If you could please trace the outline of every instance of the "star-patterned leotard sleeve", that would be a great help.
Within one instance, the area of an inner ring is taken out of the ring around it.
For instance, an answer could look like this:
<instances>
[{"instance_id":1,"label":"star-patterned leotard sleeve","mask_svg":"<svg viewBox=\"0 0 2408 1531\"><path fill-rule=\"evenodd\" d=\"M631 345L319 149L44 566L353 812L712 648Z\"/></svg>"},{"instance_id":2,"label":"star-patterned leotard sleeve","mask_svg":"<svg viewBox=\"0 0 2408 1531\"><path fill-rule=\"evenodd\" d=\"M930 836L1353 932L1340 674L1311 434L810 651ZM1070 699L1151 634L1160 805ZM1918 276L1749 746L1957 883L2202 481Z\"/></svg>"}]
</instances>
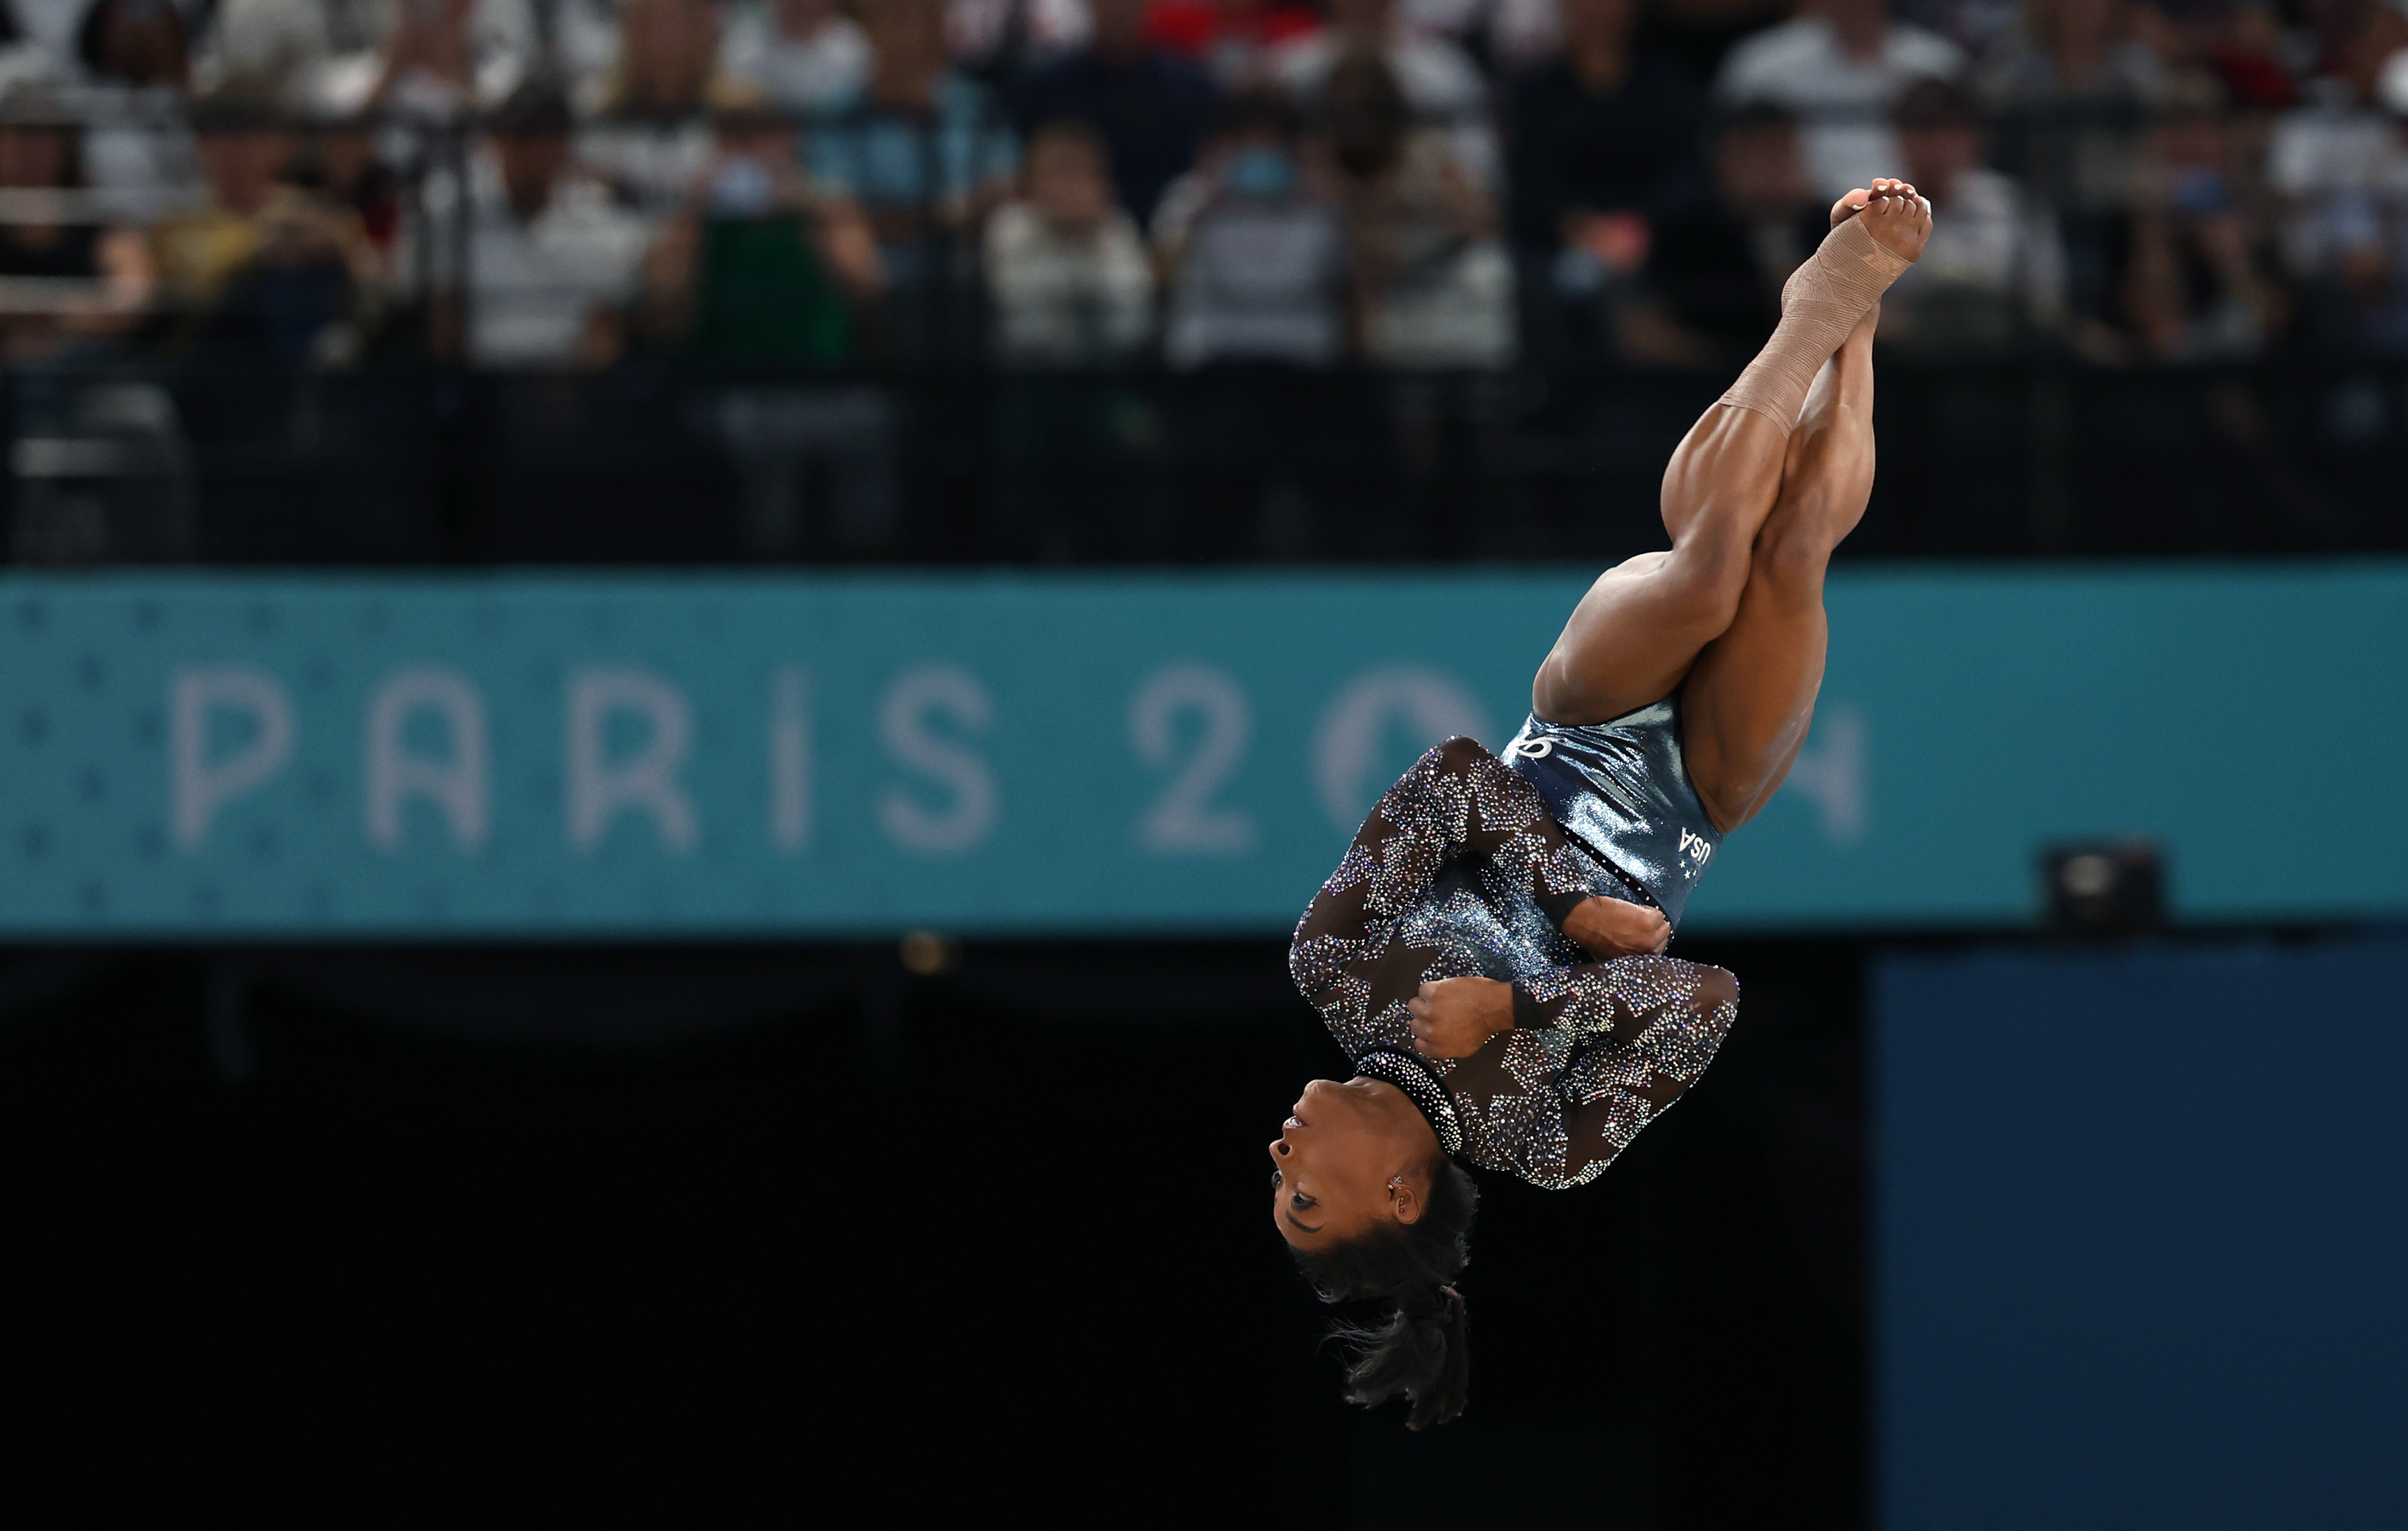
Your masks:
<instances>
[{"instance_id":1,"label":"star-patterned leotard sleeve","mask_svg":"<svg viewBox=\"0 0 2408 1531\"><path fill-rule=\"evenodd\" d=\"M1426 754L1380 801L1296 930L1289 965L1298 986L1349 1057L1413 1051L1407 1005L1423 981L1480 973L1478 955L1452 949L1445 922L1424 919L1444 867L1460 857L1477 859L1484 897L1527 896L1557 929L1590 891L1591 868L1526 782L1471 740L1453 739ZM1514 973L1514 1029L1499 1033L1470 1059L1424 1062L1451 1097L1469 1159L1551 1189L1590 1180L1703 1071L1736 1016L1737 984L1726 971L1655 955L1597 962L1558 932L1555 964L1527 964Z\"/></svg>"}]
</instances>

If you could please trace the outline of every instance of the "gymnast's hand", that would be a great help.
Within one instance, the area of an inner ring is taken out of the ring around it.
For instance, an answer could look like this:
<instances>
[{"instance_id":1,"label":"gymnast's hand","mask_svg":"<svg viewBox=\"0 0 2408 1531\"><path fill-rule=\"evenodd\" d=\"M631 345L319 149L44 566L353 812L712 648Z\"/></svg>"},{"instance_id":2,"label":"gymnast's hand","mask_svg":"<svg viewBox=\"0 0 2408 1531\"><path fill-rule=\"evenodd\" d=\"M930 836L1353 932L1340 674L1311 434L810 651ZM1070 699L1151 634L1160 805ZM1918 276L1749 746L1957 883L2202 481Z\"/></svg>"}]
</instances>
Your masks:
<instances>
[{"instance_id":1,"label":"gymnast's hand","mask_svg":"<svg viewBox=\"0 0 2408 1531\"><path fill-rule=\"evenodd\" d=\"M1658 909L1601 896L1591 897L1575 907L1561 928L1566 935L1600 959L1662 952L1669 945L1673 930Z\"/></svg>"},{"instance_id":2,"label":"gymnast's hand","mask_svg":"<svg viewBox=\"0 0 2408 1531\"><path fill-rule=\"evenodd\" d=\"M1436 1059L1469 1058L1496 1033L1512 1029L1512 989L1509 983L1480 977L1458 977L1420 983L1418 995L1408 1003L1415 1048L1422 1056Z\"/></svg>"}]
</instances>

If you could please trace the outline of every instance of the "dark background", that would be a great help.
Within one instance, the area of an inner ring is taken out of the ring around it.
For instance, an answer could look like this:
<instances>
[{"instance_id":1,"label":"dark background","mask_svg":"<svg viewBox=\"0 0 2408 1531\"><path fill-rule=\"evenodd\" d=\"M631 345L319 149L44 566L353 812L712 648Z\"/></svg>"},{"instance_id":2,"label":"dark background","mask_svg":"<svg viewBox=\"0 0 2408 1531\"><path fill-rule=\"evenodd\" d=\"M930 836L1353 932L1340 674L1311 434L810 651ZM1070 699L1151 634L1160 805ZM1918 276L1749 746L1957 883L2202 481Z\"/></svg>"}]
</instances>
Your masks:
<instances>
[{"instance_id":1,"label":"dark background","mask_svg":"<svg viewBox=\"0 0 2408 1531\"><path fill-rule=\"evenodd\" d=\"M0 1081L7 1185L11 1498L81 1521L224 1518L366 1524L474 1519L749 1523L817 1510L881 1520L939 1509L1195 1523L1386 1526L1573 1515L1626 1527L1860 1526L1869 1518L1860 941L1697 939L1681 951L1742 975L1742 1019L1706 1082L1589 1188L1560 1194L1489 1177L1468 1281L1476 1368L1469 1413L1426 1437L1341 1405L1319 1308L1266 1228L1264 1145L1303 1079L1343 1064L1287 981L1279 942L968 945L943 975L912 976L891 946L15 951L0 959L0 1003L14 1057ZM569 1021L614 1045L557 1040Z\"/></svg>"}]
</instances>

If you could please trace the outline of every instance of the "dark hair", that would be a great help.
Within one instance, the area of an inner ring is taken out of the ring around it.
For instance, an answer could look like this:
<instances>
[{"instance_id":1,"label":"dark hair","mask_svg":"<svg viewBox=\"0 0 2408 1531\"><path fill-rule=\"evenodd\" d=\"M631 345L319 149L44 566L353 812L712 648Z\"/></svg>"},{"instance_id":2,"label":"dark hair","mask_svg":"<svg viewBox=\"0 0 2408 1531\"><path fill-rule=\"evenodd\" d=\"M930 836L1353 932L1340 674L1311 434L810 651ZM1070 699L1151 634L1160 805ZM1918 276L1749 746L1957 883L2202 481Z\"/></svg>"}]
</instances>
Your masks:
<instances>
[{"instance_id":1,"label":"dark hair","mask_svg":"<svg viewBox=\"0 0 2408 1531\"><path fill-rule=\"evenodd\" d=\"M1407 1427L1417 1430L1455 1419L1466 1406L1469 1377L1468 1317L1464 1300L1450 1283L1469 1262L1469 1235L1477 1207L1478 1189L1469 1174L1452 1160L1441 1158L1433 1171L1427 1197L1418 1220L1313 1253L1291 1249L1303 1275L1325 1303L1385 1299L1395 1306L1384 1321L1368 1324L1340 1321L1330 1334L1351 1351L1345 1374L1347 1401L1369 1408L1401 1395L1412 1405Z\"/></svg>"},{"instance_id":2,"label":"dark hair","mask_svg":"<svg viewBox=\"0 0 2408 1531\"><path fill-rule=\"evenodd\" d=\"M492 136L512 138L567 137L573 133L574 120L570 105L564 92L547 79L531 79L519 84L486 117L484 127Z\"/></svg>"},{"instance_id":3,"label":"dark hair","mask_svg":"<svg viewBox=\"0 0 2408 1531\"><path fill-rule=\"evenodd\" d=\"M1894 124L1906 130L1978 127L1980 119L1971 99L1959 87L1940 79L1923 79L1909 87L1899 97L1891 113Z\"/></svg>"},{"instance_id":4,"label":"dark hair","mask_svg":"<svg viewBox=\"0 0 2408 1531\"><path fill-rule=\"evenodd\" d=\"M1799 125L1798 116L1786 108L1771 102L1757 101L1745 104L1719 115L1712 123L1710 137L1718 141L1733 136L1750 134L1794 133Z\"/></svg>"}]
</instances>

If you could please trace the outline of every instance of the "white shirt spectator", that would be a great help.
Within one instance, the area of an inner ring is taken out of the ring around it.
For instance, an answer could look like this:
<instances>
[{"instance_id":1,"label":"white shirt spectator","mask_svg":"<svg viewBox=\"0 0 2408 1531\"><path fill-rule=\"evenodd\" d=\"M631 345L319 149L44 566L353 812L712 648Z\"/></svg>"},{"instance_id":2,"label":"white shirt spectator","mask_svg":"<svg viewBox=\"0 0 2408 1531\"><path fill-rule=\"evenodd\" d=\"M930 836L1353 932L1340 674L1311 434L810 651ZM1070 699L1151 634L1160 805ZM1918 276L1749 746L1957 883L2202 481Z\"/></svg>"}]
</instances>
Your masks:
<instances>
[{"instance_id":1,"label":"white shirt spectator","mask_svg":"<svg viewBox=\"0 0 2408 1531\"><path fill-rule=\"evenodd\" d=\"M839 13L830 13L806 39L781 32L773 7L760 6L740 10L730 20L722 43L720 67L723 75L759 85L775 107L792 113L813 115L841 110L858 98L867 84L873 60L867 36L856 22Z\"/></svg>"},{"instance_id":2,"label":"white shirt spectator","mask_svg":"<svg viewBox=\"0 0 2408 1531\"><path fill-rule=\"evenodd\" d=\"M274 82L297 106L355 110L381 70L380 50L397 21L401 6L418 0L222 0L194 53L194 80L201 90L233 79ZM494 105L526 77L539 49L536 20L531 0L474 0L465 23L478 104ZM442 116L462 105L449 83L404 77L394 81L395 104Z\"/></svg>"},{"instance_id":3,"label":"white shirt spectator","mask_svg":"<svg viewBox=\"0 0 2408 1531\"><path fill-rule=\"evenodd\" d=\"M497 164L488 149L471 160L466 280L468 359L478 367L549 368L573 365L595 311L624 305L637 295L652 229L646 220L616 206L602 183L573 170L555 181L550 199L536 218L523 222L509 203ZM457 241L438 225L426 240L407 237L396 243L406 264L422 242L431 249L437 267L431 274L437 288L456 286L463 273L449 267ZM431 177L426 195L429 219L447 219L457 206L450 177ZM405 287L416 273L404 270Z\"/></svg>"},{"instance_id":4,"label":"white shirt spectator","mask_svg":"<svg viewBox=\"0 0 2408 1531\"><path fill-rule=\"evenodd\" d=\"M1201 172L1191 172L1168 188L1154 220L1156 247L1177 255L1165 338L1166 360L1182 369L1211 363L1272 361L1305 367L1326 367L1338 361L1343 336L1339 293L1344 271L1344 235L1335 212L1318 201L1294 194L1265 197L1224 195Z\"/></svg>"},{"instance_id":5,"label":"white shirt spectator","mask_svg":"<svg viewBox=\"0 0 2408 1531\"><path fill-rule=\"evenodd\" d=\"M1025 29L1024 63L1043 63L1083 49L1093 36L1094 21L1085 0L947 0L944 21L945 38L954 59L966 63L982 63L993 58L1002 45L1015 8Z\"/></svg>"},{"instance_id":6,"label":"white shirt spectator","mask_svg":"<svg viewBox=\"0 0 2408 1531\"><path fill-rule=\"evenodd\" d=\"M1809 177L1823 196L1834 197L1876 177L1899 175L1902 161L1886 113L1907 86L1922 79L1954 79L1966 65L1962 51L1940 36L1901 22L1888 25L1876 57L1859 60L1842 47L1835 28L1824 17L1808 15L1750 36L1731 49L1716 82L1714 94L1728 107L1769 102L1799 116Z\"/></svg>"},{"instance_id":7,"label":"white shirt spectator","mask_svg":"<svg viewBox=\"0 0 2408 1531\"><path fill-rule=\"evenodd\" d=\"M1391 27L1382 56L1419 123L1446 129L1457 165L1481 187L1498 186L1500 173L1498 148L1489 116L1486 86L1478 67L1463 50L1453 43L1422 34L1401 20ZM1270 67L1275 81L1302 106L1317 100L1348 44L1337 29L1326 29L1287 43L1275 51Z\"/></svg>"},{"instance_id":8,"label":"white shirt spectator","mask_svg":"<svg viewBox=\"0 0 2408 1531\"><path fill-rule=\"evenodd\" d=\"M985 231L985 271L994 300L996 351L1001 361L1017 366L1075 366L1124 360L1148 339L1153 318L1153 275L1150 258L1131 219L1116 209L1089 238L1066 238L1027 204L1014 201L996 210Z\"/></svg>"}]
</instances>

